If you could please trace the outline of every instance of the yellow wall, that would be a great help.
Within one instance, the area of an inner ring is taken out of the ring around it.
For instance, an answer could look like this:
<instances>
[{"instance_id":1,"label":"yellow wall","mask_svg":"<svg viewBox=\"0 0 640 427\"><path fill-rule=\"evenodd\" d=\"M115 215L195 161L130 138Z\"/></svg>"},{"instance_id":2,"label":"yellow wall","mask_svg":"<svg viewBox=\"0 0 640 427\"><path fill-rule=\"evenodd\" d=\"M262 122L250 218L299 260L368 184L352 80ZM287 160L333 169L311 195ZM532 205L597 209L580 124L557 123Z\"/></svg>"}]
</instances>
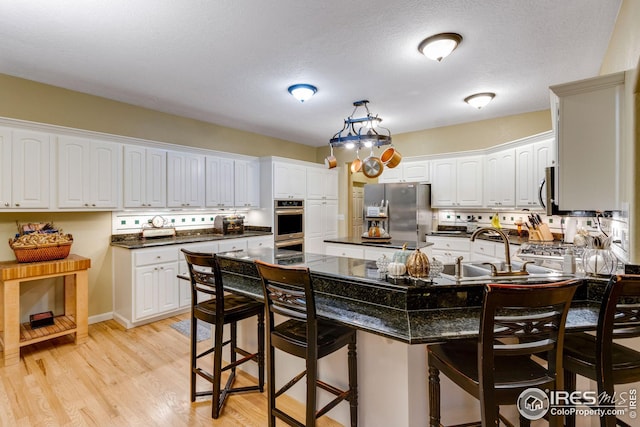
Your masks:
<instances>
[{"instance_id":1,"label":"yellow wall","mask_svg":"<svg viewBox=\"0 0 640 427\"><path fill-rule=\"evenodd\" d=\"M0 74L0 117L6 117L132 137L254 156L268 156L278 152L282 156L308 161L315 161L316 150L311 147L287 141L164 113L74 91Z\"/></svg>"},{"instance_id":2,"label":"yellow wall","mask_svg":"<svg viewBox=\"0 0 640 427\"><path fill-rule=\"evenodd\" d=\"M16 221L20 223L37 222L52 222L65 232L73 234L74 240L71 250L74 253L90 258L92 264L89 273L89 316L112 312L112 280L110 243L111 233L111 212L81 213L4 213L0 214L0 234L5 242L17 232ZM8 244L0 244L0 260L8 260L15 259L14 255ZM28 314L32 314L33 310L23 306L23 310ZM21 313L23 317L26 313Z\"/></svg>"}]
</instances>

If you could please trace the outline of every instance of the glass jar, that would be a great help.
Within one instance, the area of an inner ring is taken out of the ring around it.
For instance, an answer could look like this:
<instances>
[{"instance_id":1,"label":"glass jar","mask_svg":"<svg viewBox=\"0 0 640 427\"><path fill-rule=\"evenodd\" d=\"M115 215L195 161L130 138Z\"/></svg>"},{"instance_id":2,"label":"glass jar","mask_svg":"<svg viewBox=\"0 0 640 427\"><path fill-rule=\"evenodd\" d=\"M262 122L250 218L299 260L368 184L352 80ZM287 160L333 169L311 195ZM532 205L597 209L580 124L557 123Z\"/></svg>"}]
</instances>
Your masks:
<instances>
[{"instance_id":1,"label":"glass jar","mask_svg":"<svg viewBox=\"0 0 640 427\"><path fill-rule=\"evenodd\" d=\"M444 269L444 264L436 258L432 256L432 260L430 262L429 278L433 279L434 278L439 277L442 272Z\"/></svg>"},{"instance_id":2,"label":"glass jar","mask_svg":"<svg viewBox=\"0 0 640 427\"><path fill-rule=\"evenodd\" d=\"M585 248L582 258L583 266L585 274L600 276L609 276L615 273L617 268L617 258L610 249Z\"/></svg>"},{"instance_id":3,"label":"glass jar","mask_svg":"<svg viewBox=\"0 0 640 427\"><path fill-rule=\"evenodd\" d=\"M376 266L378 270L379 273L387 273L387 267L391 260L387 258L385 254L384 253L381 257L376 260Z\"/></svg>"}]
</instances>

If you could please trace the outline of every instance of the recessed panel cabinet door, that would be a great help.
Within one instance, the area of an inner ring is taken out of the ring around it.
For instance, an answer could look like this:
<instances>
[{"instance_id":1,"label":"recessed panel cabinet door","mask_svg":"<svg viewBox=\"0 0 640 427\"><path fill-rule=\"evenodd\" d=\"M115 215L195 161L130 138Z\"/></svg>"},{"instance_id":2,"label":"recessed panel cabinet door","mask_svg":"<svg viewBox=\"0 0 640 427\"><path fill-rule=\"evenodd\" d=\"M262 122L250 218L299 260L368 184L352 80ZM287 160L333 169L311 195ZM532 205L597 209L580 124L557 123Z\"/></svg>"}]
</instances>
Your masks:
<instances>
[{"instance_id":1,"label":"recessed panel cabinet door","mask_svg":"<svg viewBox=\"0 0 640 427\"><path fill-rule=\"evenodd\" d=\"M12 158L11 154L12 150L11 143L11 131L8 129L0 128L0 209L10 208L12 203L11 190Z\"/></svg>"},{"instance_id":2,"label":"recessed panel cabinet door","mask_svg":"<svg viewBox=\"0 0 640 427\"><path fill-rule=\"evenodd\" d=\"M98 141L93 141L69 137L58 137L58 208L87 208L91 209L104 208L117 208L119 204L120 193L121 153L121 144Z\"/></svg>"},{"instance_id":3,"label":"recessed panel cabinet door","mask_svg":"<svg viewBox=\"0 0 640 427\"><path fill-rule=\"evenodd\" d=\"M50 170L50 138L49 134L26 131L14 131L12 139L12 199L14 208L50 208L50 185L51 181Z\"/></svg>"},{"instance_id":4,"label":"recessed panel cabinet door","mask_svg":"<svg viewBox=\"0 0 640 427\"><path fill-rule=\"evenodd\" d=\"M165 264L158 267L158 312L167 312L179 308L180 297L179 290L179 286L177 277L178 271L178 264L176 261L175 263Z\"/></svg>"},{"instance_id":5,"label":"recessed panel cabinet door","mask_svg":"<svg viewBox=\"0 0 640 427\"><path fill-rule=\"evenodd\" d=\"M206 194L205 199L206 207L234 207L234 160L232 159L210 156L206 156L205 173L205 188Z\"/></svg>"},{"instance_id":6,"label":"recessed panel cabinet door","mask_svg":"<svg viewBox=\"0 0 640 427\"><path fill-rule=\"evenodd\" d=\"M134 310L133 321L145 318L154 315L158 313L158 266L153 266L136 268L134 290Z\"/></svg>"}]
</instances>

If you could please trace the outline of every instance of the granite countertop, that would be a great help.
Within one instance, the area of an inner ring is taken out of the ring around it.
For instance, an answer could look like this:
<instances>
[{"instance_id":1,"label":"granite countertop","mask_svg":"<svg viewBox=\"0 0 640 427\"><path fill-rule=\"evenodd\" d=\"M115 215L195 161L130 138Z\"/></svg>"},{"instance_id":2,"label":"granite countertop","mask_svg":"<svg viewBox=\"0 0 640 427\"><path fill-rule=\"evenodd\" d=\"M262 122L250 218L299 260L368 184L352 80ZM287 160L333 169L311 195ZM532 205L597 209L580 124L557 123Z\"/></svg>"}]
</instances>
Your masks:
<instances>
[{"instance_id":1,"label":"granite countertop","mask_svg":"<svg viewBox=\"0 0 640 427\"><path fill-rule=\"evenodd\" d=\"M290 265L306 265L310 269L316 297L317 312L320 316L372 333L410 344L422 344L477 336L484 285L477 283L459 283L443 278L425 282L408 279L392 280L378 274L374 261L260 248L246 251L237 251L218 254L225 288L233 292L263 300L261 284L253 261L257 259L272 263ZM567 321L568 330L592 330L597 322L600 296L604 285L598 281L584 280L574 299Z\"/></svg>"},{"instance_id":2,"label":"granite countertop","mask_svg":"<svg viewBox=\"0 0 640 427\"><path fill-rule=\"evenodd\" d=\"M212 233L198 233L178 235L174 237L142 238L140 233L125 235L116 235L112 236L111 245L129 249L136 249L161 246L181 244L222 240L272 235L272 232L264 231L251 230L246 231L242 234L227 234L227 235Z\"/></svg>"},{"instance_id":3,"label":"granite countertop","mask_svg":"<svg viewBox=\"0 0 640 427\"><path fill-rule=\"evenodd\" d=\"M408 242L401 240L396 240L392 239L388 242L381 243L373 241L369 241L360 237L344 237L338 238L325 239L324 242L329 243L349 244L356 245L377 247L395 249L402 249L403 245L407 242L407 250L414 250L417 248L421 248L434 245L430 242Z\"/></svg>"}]
</instances>

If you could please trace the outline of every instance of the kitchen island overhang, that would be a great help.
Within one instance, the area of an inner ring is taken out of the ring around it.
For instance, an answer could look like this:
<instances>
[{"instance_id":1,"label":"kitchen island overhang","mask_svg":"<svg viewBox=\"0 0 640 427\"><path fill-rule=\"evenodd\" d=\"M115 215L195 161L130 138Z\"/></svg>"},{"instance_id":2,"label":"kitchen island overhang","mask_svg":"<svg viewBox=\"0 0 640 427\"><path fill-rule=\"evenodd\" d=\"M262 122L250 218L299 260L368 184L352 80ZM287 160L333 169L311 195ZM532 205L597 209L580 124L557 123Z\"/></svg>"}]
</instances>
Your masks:
<instances>
[{"instance_id":1,"label":"kitchen island overhang","mask_svg":"<svg viewBox=\"0 0 640 427\"><path fill-rule=\"evenodd\" d=\"M426 344L450 340L476 337L478 333L484 284L451 282L445 279L436 279L432 282L405 280L395 281L381 278L373 261L316 254L307 254L263 248L253 250L218 253L225 288L229 291L262 300L263 296L259 276L253 261L259 259L265 262L288 265L305 265L309 267L316 295L317 314L324 318L340 322L358 329L408 344ZM597 322L601 291L605 283L601 280L584 279L574 298L567 320L567 330L593 330Z\"/></svg>"}]
</instances>

